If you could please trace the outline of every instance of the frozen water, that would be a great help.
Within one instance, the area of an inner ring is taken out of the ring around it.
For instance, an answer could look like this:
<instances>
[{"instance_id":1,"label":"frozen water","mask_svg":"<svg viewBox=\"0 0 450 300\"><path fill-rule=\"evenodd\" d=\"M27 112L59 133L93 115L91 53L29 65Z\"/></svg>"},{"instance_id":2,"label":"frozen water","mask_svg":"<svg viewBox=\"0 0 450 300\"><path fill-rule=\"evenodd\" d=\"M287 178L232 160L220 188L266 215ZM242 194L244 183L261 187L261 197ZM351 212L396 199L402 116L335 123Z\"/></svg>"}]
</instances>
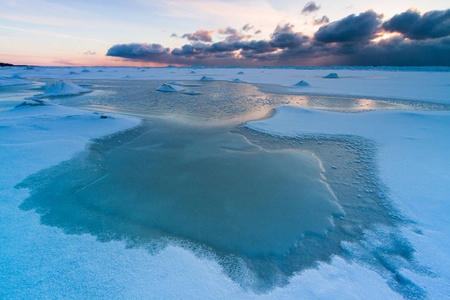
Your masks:
<instances>
[{"instance_id":1,"label":"frozen water","mask_svg":"<svg viewBox=\"0 0 450 300\"><path fill-rule=\"evenodd\" d=\"M156 89L157 91L164 92L179 92L184 91L184 89L175 85L169 84L164 83Z\"/></svg>"},{"instance_id":2,"label":"frozen water","mask_svg":"<svg viewBox=\"0 0 450 300\"><path fill-rule=\"evenodd\" d=\"M329 73L329 74L323 77L324 78L332 79L336 79L339 78L338 74L336 73Z\"/></svg>"}]
</instances>

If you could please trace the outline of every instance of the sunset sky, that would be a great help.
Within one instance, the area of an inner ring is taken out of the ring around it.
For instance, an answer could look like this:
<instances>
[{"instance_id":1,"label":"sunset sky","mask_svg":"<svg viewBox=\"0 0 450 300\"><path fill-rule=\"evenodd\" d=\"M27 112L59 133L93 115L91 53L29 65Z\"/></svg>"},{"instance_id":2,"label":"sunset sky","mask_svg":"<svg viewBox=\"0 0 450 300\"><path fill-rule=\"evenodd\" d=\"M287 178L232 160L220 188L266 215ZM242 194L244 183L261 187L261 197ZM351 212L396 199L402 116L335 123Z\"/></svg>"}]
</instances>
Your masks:
<instances>
[{"instance_id":1,"label":"sunset sky","mask_svg":"<svg viewBox=\"0 0 450 300\"><path fill-rule=\"evenodd\" d=\"M109 0L90 1L0 0L0 62L23 64L64 66L81 65L127 66L205 65L242 65L251 66L276 65L450 65L450 12L447 0L377 1L357 1L353 0L333 1L325 0L312 2L293 0L241 1L233 0L159 1L131 0L127 1Z\"/></svg>"}]
</instances>

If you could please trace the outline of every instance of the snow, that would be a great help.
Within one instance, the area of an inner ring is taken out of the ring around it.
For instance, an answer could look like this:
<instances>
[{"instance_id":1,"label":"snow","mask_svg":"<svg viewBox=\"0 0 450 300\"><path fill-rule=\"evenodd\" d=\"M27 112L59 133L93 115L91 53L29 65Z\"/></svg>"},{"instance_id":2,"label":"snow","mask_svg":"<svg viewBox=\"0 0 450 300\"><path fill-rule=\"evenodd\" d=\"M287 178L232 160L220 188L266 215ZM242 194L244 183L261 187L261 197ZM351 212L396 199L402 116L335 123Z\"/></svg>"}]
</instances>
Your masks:
<instances>
[{"instance_id":1,"label":"snow","mask_svg":"<svg viewBox=\"0 0 450 300\"><path fill-rule=\"evenodd\" d=\"M412 220L418 225L404 228L418 254L419 261L438 276L433 279L429 277L421 278L416 274L416 280L423 285L431 298L444 298L450 294L450 256L450 243L448 239L450 232L448 217L450 210L450 154L448 150L450 146L450 112L375 111L355 114L349 114L321 111L285 106L276 109L276 113L271 119L246 123L249 128L269 134L292 137L308 135L319 136L323 135L358 136L370 139L377 143L377 162L382 182L387 185L391 199L407 220ZM417 226L423 235L416 234Z\"/></svg>"},{"instance_id":2,"label":"snow","mask_svg":"<svg viewBox=\"0 0 450 300\"><path fill-rule=\"evenodd\" d=\"M179 92L184 91L184 89L175 85L167 84L163 84L156 89L156 90L162 92Z\"/></svg>"},{"instance_id":3,"label":"snow","mask_svg":"<svg viewBox=\"0 0 450 300\"><path fill-rule=\"evenodd\" d=\"M76 95L84 93L91 92L91 90L80 86L71 82L61 81L63 82L52 82L54 83L48 82L46 83L44 93L35 95L34 97L39 98L49 97L68 96Z\"/></svg>"},{"instance_id":4,"label":"snow","mask_svg":"<svg viewBox=\"0 0 450 300\"><path fill-rule=\"evenodd\" d=\"M247 83L247 82L238 78L235 78L231 80L228 82L237 83Z\"/></svg>"},{"instance_id":5,"label":"snow","mask_svg":"<svg viewBox=\"0 0 450 300\"><path fill-rule=\"evenodd\" d=\"M292 86L301 87L305 87L310 86L309 83L308 83L305 81L302 80L297 83Z\"/></svg>"},{"instance_id":6,"label":"snow","mask_svg":"<svg viewBox=\"0 0 450 300\"><path fill-rule=\"evenodd\" d=\"M212 77L203 76L200 80L203 81L213 81L216 80Z\"/></svg>"},{"instance_id":7,"label":"snow","mask_svg":"<svg viewBox=\"0 0 450 300\"><path fill-rule=\"evenodd\" d=\"M18 77L13 76L9 78L0 78L0 87L12 86L19 85L24 85L31 84L31 82L25 79Z\"/></svg>"},{"instance_id":8,"label":"snow","mask_svg":"<svg viewBox=\"0 0 450 300\"><path fill-rule=\"evenodd\" d=\"M286 92L294 92L289 86L301 80L306 81L312 86L297 92L304 94L321 95L367 97L371 98L400 99L415 101L422 101L446 104L450 104L450 68L438 68L434 67L422 68L402 68L388 67L372 68L368 67L314 68L245 68L240 67L239 71L246 73L238 76L249 83L278 85L286 88ZM44 78L63 80L80 79L84 80L93 79L111 80L120 79L127 75L132 80L148 80L181 81L189 80L196 81L203 76L217 80L228 81L236 77L236 68L197 68L195 72L188 68L178 67L166 68L109 67L38 67L28 70L22 69L19 74L18 68L12 67L5 67L0 69L0 77L10 77L15 74L31 79ZM329 80L323 78L324 74L337 71L339 69L339 80ZM85 69L91 72L80 73Z\"/></svg>"},{"instance_id":9,"label":"snow","mask_svg":"<svg viewBox=\"0 0 450 300\"><path fill-rule=\"evenodd\" d=\"M338 74L336 73L329 73L329 74L323 77L324 78L332 79L336 79L339 78Z\"/></svg>"},{"instance_id":10,"label":"snow","mask_svg":"<svg viewBox=\"0 0 450 300\"><path fill-rule=\"evenodd\" d=\"M173 81L168 84L173 85L185 86L190 87L197 87L202 85L200 84L190 83L186 83L177 81Z\"/></svg>"}]
</instances>

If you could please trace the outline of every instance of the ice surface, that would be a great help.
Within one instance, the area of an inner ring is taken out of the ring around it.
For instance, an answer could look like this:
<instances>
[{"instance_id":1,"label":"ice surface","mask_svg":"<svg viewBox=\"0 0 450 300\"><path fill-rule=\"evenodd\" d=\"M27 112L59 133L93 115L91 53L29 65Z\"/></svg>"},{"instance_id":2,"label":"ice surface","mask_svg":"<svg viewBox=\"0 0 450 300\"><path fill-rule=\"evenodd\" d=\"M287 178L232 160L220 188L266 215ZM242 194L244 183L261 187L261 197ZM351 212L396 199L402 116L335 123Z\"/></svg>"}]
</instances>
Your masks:
<instances>
[{"instance_id":1,"label":"ice surface","mask_svg":"<svg viewBox=\"0 0 450 300\"><path fill-rule=\"evenodd\" d=\"M20 78L14 77L10 77L12 78L0 78L0 87L12 86L19 85L25 85L30 84L32 83L28 80Z\"/></svg>"},{"instance_id":2,"label":"ice surface","mask_svg":"<svg viewBox=\"0 0 450 300\"><path fill-rule=\"evenodd\" d=\"M212 77L204 76L199 80L204 81L213 81L216 80Z\"/></svg>"},{"instance_id":3,"label":"ice surface","mask_svg":"<svg viewBox=\"0 0 450 300\"><path fill-rule=\"evenodd\" d=\"M183 94L192 95L199 95L202 93L195 91L186 91L184 92L183 93Z\"/></svg>"},{"instance_id":4,"label":"ice surface","mask_svg":"<svg viewBox=\"0 0 450 300\"><path fill-rule=\"evenodd\" d=\"M93 221L83 221L84 215L93 216L98 215L98 220L112 216L126 223L130 221L150 229L158 229L171 235L197 241L219 250L251 257L273 255L284 256L300 242L305 234L314 234L322 236L333 229L332 216L344 215L334 195L324 181L319 161L309 153L297 151L266 151L253 146L240 136L233 134L212 134L205 130L185 129L166 122L150 129L124 146L105 152L103 144L88 157L88 161L75 163L75 169L66 164L29 180L24 184L33 190L33 196L20 207L48 212L43 216L43 223L59 226L62 219L66 232L75 232L86 225L89 233L99 234ZM85 204L92 208L86 211ZM43 179L48 183L43 186Z\"/></svg>"}]
</instances>

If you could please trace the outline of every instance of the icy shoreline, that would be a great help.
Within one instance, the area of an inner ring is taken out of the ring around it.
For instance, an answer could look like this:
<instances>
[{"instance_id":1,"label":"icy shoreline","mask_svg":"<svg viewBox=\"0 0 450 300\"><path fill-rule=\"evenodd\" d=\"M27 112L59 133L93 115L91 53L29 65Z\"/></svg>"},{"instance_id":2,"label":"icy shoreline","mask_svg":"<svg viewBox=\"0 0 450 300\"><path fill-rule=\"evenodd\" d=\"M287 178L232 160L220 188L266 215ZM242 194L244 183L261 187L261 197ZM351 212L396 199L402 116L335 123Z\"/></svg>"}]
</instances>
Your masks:
<instances>
[{"instance_id":1,"label":"icy shoreline","mask_svg":"<svg viewBox=\"0 0 450 300\"><path fill-rule=\"evenodd\" d=\"M260 295L242 287L225 275L219 264L207 255L200 257L183 248L170 246L158 253L150 253L144 248L126 249L124 242L100 243L91 235L66 235L61 229L40 225L39 215L31 211L22 211L18 207L28 195L27 190L18 190L13 187L30 174L59 163L84 150L89 140L138 126L140 119L106 113L97 113L53 105L35 107L25 106L0 113L0 169L0 197L7 200L0 202L0 298L44 297L50 295L57 297L151 297L220 298L337 298L402 298L390 288L385 278L363 263L349 262L338 256L332 257L330 263L319 263L317 268L303 271L293 277L289 284ZM446 152L450 143L446 129L450 128L448 112L390 112L380 111L368 114L341 114L313 110L281 107L271 119L248 123L249 127L272 134L287 136L318 134L343 134L358 135L374 140L380 144L379 160L382 179L391 189L390 197L403 214L416 223L401 228L403 234L412 244L416 252L415 257L424 268L429 269L429 274L417 273L400 267L402 274L424 288L429 298L445 298L449 293L448 223L446 217L449 208L447 203L449 158ZM360 87L355 93L379 94L404 96L416 100L449 103L449 73L439 73L368 70L360 71L343 70L337 72L341 78L332 80L318 78L330 73L321 69L308 70L256 69L238 68L246 71L240 78L250 82L275 83L281 86L295 83L305 78L318 91L331 94L336 87L337 94ZM130 75L126 80L197 80L206 75L225 81L235 78L238 69L196 69L196 74L189 74L189 68L100 68L103 72L90 68L91 72L66 74L77 68L38 68L20 75L38 78L47 77L61 79L119 79ZM384 83L393 80L386 86L378 85L380 79ZM11 72L5 68L0 75ZM243 268L241 276L248 276ZM330 86L322 86L321 80ZM380 86L387 89L381 93Z\"/></svg>"}]
</instances>

